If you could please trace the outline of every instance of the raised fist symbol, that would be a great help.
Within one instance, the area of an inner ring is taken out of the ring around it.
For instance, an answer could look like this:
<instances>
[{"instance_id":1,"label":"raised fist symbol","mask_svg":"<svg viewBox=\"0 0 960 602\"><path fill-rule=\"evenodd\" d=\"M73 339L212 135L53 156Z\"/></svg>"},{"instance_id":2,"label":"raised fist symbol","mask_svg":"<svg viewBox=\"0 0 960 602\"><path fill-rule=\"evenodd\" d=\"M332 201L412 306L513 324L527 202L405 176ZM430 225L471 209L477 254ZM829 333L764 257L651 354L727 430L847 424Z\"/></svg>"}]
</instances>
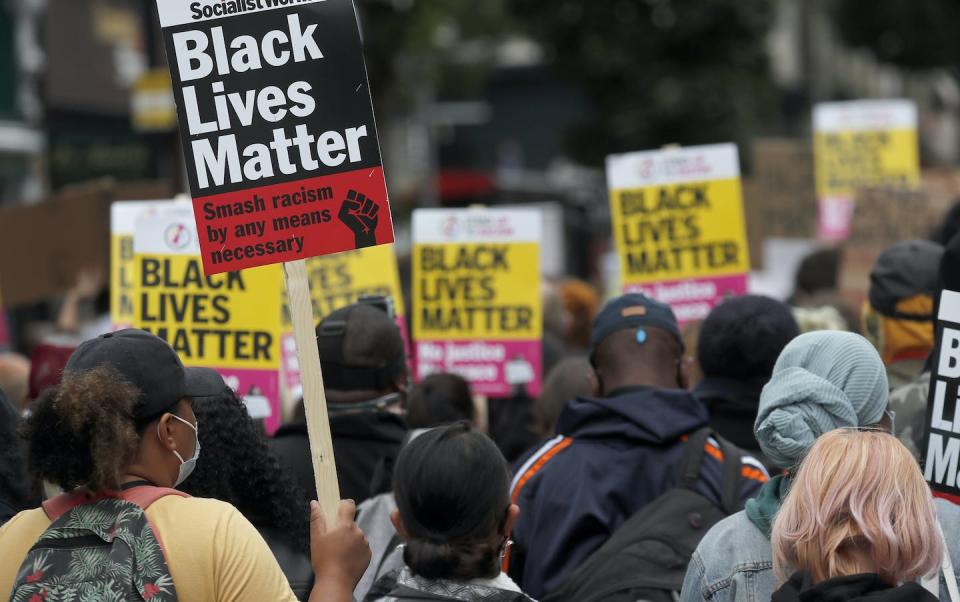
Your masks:
<instances>
[{"instance_id":1,"label":"raised fist symbol","mask_svg":"<svg viewBox=\"0 0 960 602\"><path fill-rule=\"evenodd\" d=\"M378 204L364 195L353 190L349 190L346 198L341 206L338 216L341 222L345 224L355 235L355 248L371 247L376 245L376 230L379 220L379 208Z\"/></svg>"}]
</instances>

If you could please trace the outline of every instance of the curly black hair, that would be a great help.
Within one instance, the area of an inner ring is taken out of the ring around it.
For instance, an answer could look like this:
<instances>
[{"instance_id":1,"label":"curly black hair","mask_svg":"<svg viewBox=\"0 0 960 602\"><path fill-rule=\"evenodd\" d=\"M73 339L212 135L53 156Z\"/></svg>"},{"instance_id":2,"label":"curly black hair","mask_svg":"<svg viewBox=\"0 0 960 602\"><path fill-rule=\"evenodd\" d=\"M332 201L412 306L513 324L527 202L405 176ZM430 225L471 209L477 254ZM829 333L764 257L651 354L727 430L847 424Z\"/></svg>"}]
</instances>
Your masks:
<instances>
[{"instance_id":1,"label":"curly black hair","mask_svg":"<svg viewBox=\"0 0 960 602\"><path fill-rule=\"evenodd\" d=\"M0 514L2 514L5 505L11 513L28 508L30 504L30 484L27 476L24 450L20 440L16 435L18 424L17 412L7 399L2 390L0 390ZM5 519L0 515L0 523Z\"/></svg>"},{"instance_id":2,"label":"curly black hair","mask_svg":"<svg viewBox=\"0 0 960 602\"><path fill-rule=\"evenodd\" d=\"M192 406L198 424L201 453L194 472L178 489L196 497L211 498L229 502L257 527L276 529L292 548L309 555L309 507L305 495L281 467L278 461L269 449L266 437L261 429L251 418L245 406L232 389L226 388L221 395L194 398Z\"/></svg>"},{"instance_id":3,"label":"curly black hair","mask_svg":"<svg viewBox=\"0 0 960 602\"><path fill-rule=\"evenodd\" d=\"M124 471L137 456L140 440L133 417L133 407L139 395L139 391L109 366L101 366L91 371L65 374L61 384L44 392L32 407L32 414L23 422L22 433L28 444L29 467L32 474L58 485L66 491L82 486L94 494L119 488Z\"/></svg>"}]
</instances>

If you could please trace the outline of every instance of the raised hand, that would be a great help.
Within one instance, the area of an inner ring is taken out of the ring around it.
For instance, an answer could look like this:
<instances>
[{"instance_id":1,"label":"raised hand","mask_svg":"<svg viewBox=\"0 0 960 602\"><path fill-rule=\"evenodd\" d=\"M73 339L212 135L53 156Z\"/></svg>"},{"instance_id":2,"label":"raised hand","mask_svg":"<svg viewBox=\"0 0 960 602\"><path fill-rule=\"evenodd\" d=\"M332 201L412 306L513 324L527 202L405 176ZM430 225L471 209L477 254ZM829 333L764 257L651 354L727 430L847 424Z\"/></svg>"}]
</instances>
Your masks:
<instances>
[{"instance_id":1,"label":"raised hand","mask_svg":"<svg viewBox=\"0 0 960 602\"><path fill-rule=\"evenodd\" d=\"M352 500L340 501L334 525L328 525L317 502L311 502L311 560L315 573L316 580L310 599L312 601L335 602L352 600L352 592L363 575L371 559L371 550L362 532L354 521L356 506Z\"/></svg>"}]
</instances>

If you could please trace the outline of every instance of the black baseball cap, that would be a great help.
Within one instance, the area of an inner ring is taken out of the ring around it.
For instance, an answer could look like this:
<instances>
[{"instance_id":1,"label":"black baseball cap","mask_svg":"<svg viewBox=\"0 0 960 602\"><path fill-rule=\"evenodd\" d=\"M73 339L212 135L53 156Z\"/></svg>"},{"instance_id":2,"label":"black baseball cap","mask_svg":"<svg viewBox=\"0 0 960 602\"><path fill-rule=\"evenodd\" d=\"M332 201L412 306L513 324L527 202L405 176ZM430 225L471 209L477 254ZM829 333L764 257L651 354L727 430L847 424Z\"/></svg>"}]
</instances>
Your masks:
<instances>
[{"instance_id":1,"label":"black baseball cap","mask_svg":"<svg viewBox=\"0 0 960 602\"><path fill-rule=\"evenodd\" d=\"M614 299L606 304L594 321L590 350L590 361L594 364L597 349L611 335L622 330L639 330L645 328L658 328L673 335L682 349L683 343L675 315L669 306L639 293L630 293Z\"/></svg>"},{"instance_id":2,"label":"black baseball cap","mask_svg":"<svg viewBox=\"0 0 960 602\"><path fill-rule=\"evenodd\" d=\"M359 303L342 308L331 313L317 326L316 331L324 383L327 388L340 391L373 390L386 390L406 368L406 357L403 339L396 323L382 307L368 303Z\"/></svg>"},{"instance_id":3,"label":"black baseball cap","mask_svg":"<svg viewBox=\"0 0 960 602\"><path fill-rule=\"evenodd\" d=\"M940 263L945 249L939 244L924 240L910 240L900 242L888 248L881 253L871 271L870 277L869 300L871 306L882 315L897 319L925 321L933 320L933 314L909 314L901 312L897 309L898 304L905 299L921 295L936 296L940 286Z\"/></svg>"},{"instance_id":4,"label":"black baseball cap","mask_svg":"<svg viewBox=\"0 0 960 602\"><path fill-rule=\"evenodd\" d=\"M216 379L211 378L208 370L201 368L185 368L178 355L166 341L145 331L136 329L126 329L112 333L108 333L84 342L76 349L67 362L64 373L83 372L107 365L139 390L140 396L134 408L134 418L139 421L156 417L168 410L181 399L215 395L223 392L224 383L222 378Z\"/></svg>"}]
</instances>

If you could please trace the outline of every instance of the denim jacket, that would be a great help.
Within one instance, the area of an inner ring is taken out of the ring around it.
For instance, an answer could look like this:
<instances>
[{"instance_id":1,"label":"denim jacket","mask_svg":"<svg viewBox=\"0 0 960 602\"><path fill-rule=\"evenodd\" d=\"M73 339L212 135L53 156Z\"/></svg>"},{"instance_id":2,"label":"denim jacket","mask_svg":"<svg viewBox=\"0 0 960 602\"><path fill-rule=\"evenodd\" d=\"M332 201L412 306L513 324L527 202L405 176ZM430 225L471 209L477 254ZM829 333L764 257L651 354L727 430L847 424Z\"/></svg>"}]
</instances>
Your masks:
<instances>
[{"instance_id":1,"label":"denim jacket","mask_svg":"<svg viewBox=\"0 0 960 602\"><path fill-rule=\"evenodd\" d=\"M776 588L776 581L773 570L771 543L764 534L748 519L745 512L741 511L717 523L707 534L698 546L691 559L681 593L681 602L740 602L769 601ZM948 547L953 566L960 567L960 507L939 499L935 503L939 519ZM951 602L941 573L940 602Z\"/></svg>"}]
</instances>

